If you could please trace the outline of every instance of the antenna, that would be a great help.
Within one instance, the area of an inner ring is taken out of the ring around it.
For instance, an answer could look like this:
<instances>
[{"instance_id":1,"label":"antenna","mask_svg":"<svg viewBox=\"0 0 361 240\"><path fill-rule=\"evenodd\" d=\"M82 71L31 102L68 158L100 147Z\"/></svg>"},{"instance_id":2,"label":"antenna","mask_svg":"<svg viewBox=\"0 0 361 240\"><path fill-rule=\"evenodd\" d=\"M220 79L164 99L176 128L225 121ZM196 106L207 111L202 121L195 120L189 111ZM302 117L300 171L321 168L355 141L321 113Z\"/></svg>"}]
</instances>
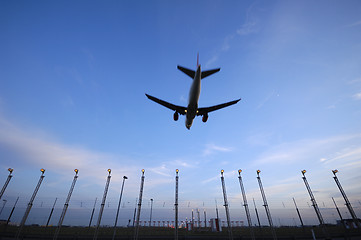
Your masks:
<instances>
[{"instance_id":1,"label":"antenna","mask_svg":"<svg viewBox=\"0 0 361 240\"><path fill-rule=\"evenodd\" d=\"M197 53L197 69L199 65L199 53Z\"/></svg>"}]
</instances>

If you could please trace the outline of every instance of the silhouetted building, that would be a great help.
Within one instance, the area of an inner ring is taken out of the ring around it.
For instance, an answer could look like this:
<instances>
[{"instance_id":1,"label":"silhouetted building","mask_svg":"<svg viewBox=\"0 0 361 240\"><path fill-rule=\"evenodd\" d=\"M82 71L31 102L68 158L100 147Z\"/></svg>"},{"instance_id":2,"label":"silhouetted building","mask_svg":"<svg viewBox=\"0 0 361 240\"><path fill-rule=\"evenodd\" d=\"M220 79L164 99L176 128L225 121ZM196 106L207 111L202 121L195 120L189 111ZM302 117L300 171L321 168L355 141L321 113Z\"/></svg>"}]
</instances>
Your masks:
<instances>
[{"instance_id":1,"label":"silhouetted building","mask_svg":"<svg viewBox=\"0 0 361 240\"><path fill-rule=\"evenodd\" d=\"M341 220L337 220L337 225L343 225L348 229L353 229L358 228L357 224L355 223L353 219L345 219ZM361 219L357 219L358 222L361 226Z\"/></svg>"}]
</instances>

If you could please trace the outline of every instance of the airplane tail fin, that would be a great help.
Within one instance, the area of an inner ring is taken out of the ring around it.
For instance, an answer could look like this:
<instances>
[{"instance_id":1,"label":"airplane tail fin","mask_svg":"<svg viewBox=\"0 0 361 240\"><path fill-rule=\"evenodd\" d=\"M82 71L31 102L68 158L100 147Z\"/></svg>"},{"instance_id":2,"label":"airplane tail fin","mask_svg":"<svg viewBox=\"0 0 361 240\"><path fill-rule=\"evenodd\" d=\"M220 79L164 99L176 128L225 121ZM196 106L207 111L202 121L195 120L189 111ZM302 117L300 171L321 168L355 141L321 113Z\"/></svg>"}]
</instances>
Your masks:
<instances>
[{"instance_id":1,"label":"airplane tail fin","mask_svg":"<svg viewBox=\"0 0 361 240\"><path fill-rule=\"evenodd\" d=\"M187 75L191 78L194 79L195 75L195 71L178 65L177 68L181 71ZM216 68L218 69L214 69L203 71L201 73L201 79L202 79L211 75L221 70L219 69L221 68ZM197 69L199 65L200 67L199 60L199 53L197 53Z\"/></svg>"},{"instance_id":2,"label":"airplane tail fin","mask_svg":"<svg viewBox=\"0 0 361 240\"><path fill-rule=\"evenodd\" d=\"M197 53L197 67L196 65L197 69L199 65L199 53Z\"/></svg>"}]
</instances>

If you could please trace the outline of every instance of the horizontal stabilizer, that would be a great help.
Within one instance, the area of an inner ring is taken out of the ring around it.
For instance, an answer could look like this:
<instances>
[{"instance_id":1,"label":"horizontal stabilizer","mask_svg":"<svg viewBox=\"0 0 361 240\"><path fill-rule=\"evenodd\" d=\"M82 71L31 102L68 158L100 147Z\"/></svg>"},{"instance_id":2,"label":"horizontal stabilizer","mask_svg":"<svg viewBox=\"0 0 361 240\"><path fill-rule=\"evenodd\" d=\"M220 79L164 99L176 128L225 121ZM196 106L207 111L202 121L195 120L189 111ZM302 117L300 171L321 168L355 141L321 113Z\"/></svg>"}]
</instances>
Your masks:
<instances>
[{"instance_id":1,"label":"horizontal stabilizer","mask_svg":"<svg viewBox=\"0 0 361 240\"><path fill-rule=\"evenodd\" d=\"M177 68L184 73L193 79L194 79L195 73L196 72L192 70L178 65Z\"/></svg>"},{"instance_id":2,"label":"horizontal stabilizer","mask_svg":"<svg viewBox=\"0 0 361 240\"><path fill-rule=\"evenodd\" d=\"M215 73L221 70L219 69L221 68L217 68L217 69L208 70L206 71L202 71L201 75L201 79L202 79Z\"/></svg>"}]
</instances>

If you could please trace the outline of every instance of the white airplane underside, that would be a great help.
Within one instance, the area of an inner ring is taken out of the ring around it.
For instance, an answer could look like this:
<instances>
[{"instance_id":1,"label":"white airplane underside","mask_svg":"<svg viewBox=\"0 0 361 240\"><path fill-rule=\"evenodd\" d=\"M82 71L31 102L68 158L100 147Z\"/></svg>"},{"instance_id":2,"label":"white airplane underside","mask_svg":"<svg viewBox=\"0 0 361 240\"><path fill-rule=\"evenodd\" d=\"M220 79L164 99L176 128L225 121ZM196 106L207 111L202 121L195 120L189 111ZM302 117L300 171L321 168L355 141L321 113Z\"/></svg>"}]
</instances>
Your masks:
<instances>
[{"instance_id":1,"label":"white airplane underside","mask_svg":"<svg viewBox=\"0 0 361 240\"><path fill-rule=\"evenodd\" d=\"M221 69L219 68L205 71L201 72L201 67L198 63L198 58L197 61L197 70L195 71L186 68L181 66L177 66L178 69L193 79L193 82L189 94L189 102L187 107L180 106L176 105L170 103L147 94L145 94L149 99L174 111L173 118L176 122L179 118L179 115L186 115L186 119L185 124L188 130L192 125L193 121L196 116L202 116L202 121L207 123L208 117L208 113L237 103L240 99L217 105L209 107L198 108L198 102L200 94L201 86L201 79L211 75L219 71Z\"/></svg>"}]
</instances>

